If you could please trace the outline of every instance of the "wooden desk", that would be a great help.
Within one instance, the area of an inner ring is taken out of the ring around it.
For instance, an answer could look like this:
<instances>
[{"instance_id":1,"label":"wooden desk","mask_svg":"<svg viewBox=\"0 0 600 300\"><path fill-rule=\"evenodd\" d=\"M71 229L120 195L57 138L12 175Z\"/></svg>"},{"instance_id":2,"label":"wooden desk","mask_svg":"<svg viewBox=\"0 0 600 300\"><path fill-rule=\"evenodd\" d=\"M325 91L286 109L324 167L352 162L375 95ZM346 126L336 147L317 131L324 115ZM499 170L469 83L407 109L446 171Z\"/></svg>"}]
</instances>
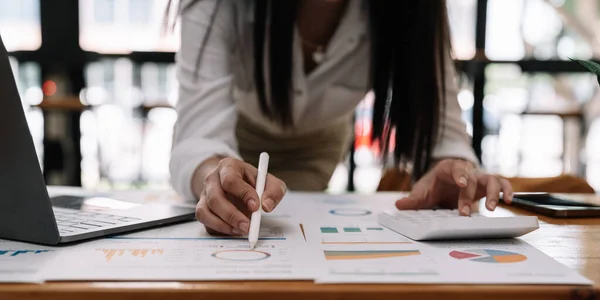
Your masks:
<instances>
[{"instance_id":1,"label":"wooden desk","mask_svg":"<svg viewBox=\"0 0 600 300\"><path fill-rule=\"evenodd\" d=\"M513 299L584 299L588 300L600 299L600 219L583 219L563 220L540 217L541 228L522 239L564 264L594 281L594 287L562 286L548 286L452 285L317 285L309 282L144 282L47 283L39 285L25 284L10 284L0 285L0 300L50 299L71 300L69 299L102 300L138 299L142 300L165 299L190 299L249 300L282 299L288 300L305 299L317 300L324 299L459 299ZM509 215L516 214L529 214L516 208L498 208L497 213Z\"/></svg>"}]
</instances>

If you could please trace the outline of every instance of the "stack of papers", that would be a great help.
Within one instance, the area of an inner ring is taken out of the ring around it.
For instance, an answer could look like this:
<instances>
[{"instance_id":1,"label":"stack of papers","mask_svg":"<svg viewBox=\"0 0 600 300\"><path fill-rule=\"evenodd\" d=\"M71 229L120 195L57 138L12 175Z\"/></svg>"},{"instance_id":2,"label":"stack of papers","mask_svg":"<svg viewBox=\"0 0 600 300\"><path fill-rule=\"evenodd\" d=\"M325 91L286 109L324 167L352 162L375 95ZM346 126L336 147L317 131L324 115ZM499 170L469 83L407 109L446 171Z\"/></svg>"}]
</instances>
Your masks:
<instances>
[{"instance_id":1,"label":"stack of papers","mask_svg":"<svg viewBox=\"0 0 600 300\"><path fill-rule=\"evenodd\" d=\"M379 212L392 207L399 194L355 195L332 195L299 193L288 195L275 212L263 215L259 243L255 249L250 250L247 237L216 236L208 234L201 223L192 222L89 241L66 247L46 247L9 241L0 241L0 282L38 282L64 280L195 280L199 281L218 280L311 280L317 283L365 283L466 284L592 284L589 280L519 239L462 241L450 242L416 242L379 225L375 220ZM174 195L153 195L146 192L134 193L128 192L111 196L136 202L165 201Z\"/></svg>"}]
</instances>

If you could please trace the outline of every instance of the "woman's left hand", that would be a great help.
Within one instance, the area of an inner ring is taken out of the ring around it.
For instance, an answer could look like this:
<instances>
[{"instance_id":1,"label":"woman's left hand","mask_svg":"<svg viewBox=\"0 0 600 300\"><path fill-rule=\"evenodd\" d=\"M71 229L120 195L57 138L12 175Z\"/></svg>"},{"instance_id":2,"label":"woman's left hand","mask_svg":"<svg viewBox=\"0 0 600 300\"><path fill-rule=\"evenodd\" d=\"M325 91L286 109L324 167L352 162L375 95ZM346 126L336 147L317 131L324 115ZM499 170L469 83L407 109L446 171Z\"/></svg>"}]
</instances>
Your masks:
<instances>
[{"instance_id":1,"label":"woman's left hand","mask_svg":"<svg viewBox=\"0 0 600 300\"><path fill-rule=\"evenodd\" d=\"M499 194L502 190L505 202L510 203L513 196L513 192L511 184L505 179L484 172L475 168L472 163L458 159L445 159L437 163L434 168L427 173L415 183L410 194L406 197L397 201L396 206L399 210L416 209L425 209L437 206L448 208L458 208L460 214L466 216L470 215L473 203L481 198L486 197L486 207L490 210L494 210L499 200Z\"/></svg>"}]
</instances>

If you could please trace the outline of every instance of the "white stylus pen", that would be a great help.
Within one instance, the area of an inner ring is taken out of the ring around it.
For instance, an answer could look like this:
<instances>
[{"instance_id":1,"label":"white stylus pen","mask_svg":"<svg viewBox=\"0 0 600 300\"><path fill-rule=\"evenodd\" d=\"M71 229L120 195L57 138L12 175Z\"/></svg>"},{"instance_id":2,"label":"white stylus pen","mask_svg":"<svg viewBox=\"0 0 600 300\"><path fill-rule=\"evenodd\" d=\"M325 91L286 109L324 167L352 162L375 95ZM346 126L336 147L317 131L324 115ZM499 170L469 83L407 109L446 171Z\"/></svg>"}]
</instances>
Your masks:
<instances>
[{"instance_id":1,"label":"white stylus pen","mask_svg":"<svg viewBox=\"0 0 600 300\"><path fill-rule=\"evenodd\" d=\"M259 199L259 207L256 211L252 213L248 237L250 246L250 249L254 249L258 241L259 235L260 226L262 209L262 197L264 190L268 171L269 155L264 152L260 154L258 166L258 173L256 181L256 191L258 195Z\"/></svg>"}]
</instances>

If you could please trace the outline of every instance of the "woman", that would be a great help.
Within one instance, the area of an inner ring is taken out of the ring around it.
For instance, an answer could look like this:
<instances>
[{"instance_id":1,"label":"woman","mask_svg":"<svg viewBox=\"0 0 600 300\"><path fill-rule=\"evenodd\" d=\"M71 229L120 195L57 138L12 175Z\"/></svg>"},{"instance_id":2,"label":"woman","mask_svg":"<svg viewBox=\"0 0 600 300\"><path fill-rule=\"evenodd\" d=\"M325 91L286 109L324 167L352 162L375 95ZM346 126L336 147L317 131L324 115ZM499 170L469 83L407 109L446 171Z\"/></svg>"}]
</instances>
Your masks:
<instances>
[{"instance_id":1,"label":"woman","mask_svg":"<svg viewBox=\"0 0 600 300\"><path fill-rule=\"evenodd\" d=\"M413 209L437 206L458 207L462 215L469 215L473 201L487 195L487 208L494 210L501 190L511 199L512 191L507 181L480 171L460 116L450 54L445 1L347 0L234 0L181 1L181 48L176 57L180 89L170 169L174 188L185 197L198 200L197 217L210 231L226 234L247 234L249 225L248 213L257 210L258 197L253 188L259 152L270 152L269 174L263 198L263 209L268 212L274 210L288 188L299 191L321 191L325 189L336 166L343 157L351 139L352 117L356 106L370 89L375 97L373 132L385 152L393 127L397 146L393 150L394 163L401 167L411 166L416 182L412 194L396 203L398 209Z\"/></svg>"}]
</instances>

